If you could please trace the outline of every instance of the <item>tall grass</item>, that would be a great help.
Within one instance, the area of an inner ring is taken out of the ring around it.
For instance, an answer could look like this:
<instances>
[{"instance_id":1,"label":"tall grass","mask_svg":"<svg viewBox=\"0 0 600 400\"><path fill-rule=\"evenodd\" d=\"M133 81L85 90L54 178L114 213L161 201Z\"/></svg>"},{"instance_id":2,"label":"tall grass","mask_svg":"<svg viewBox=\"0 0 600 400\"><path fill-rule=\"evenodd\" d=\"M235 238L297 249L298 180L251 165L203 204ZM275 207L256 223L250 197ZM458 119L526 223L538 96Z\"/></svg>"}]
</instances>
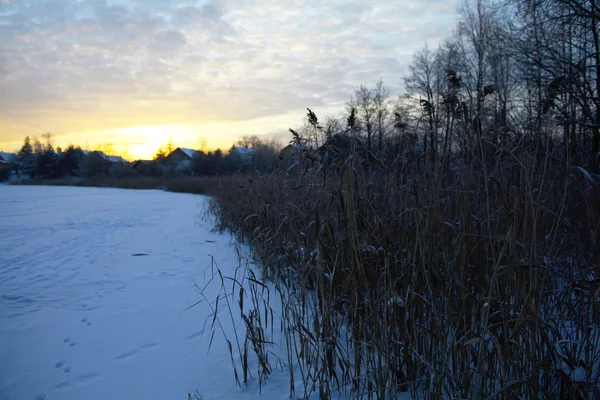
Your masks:
<instances>
[{"instance_id":1,"label":"tall grass","mask_svg":"<svg viewBox=\"0 0 600 400\"><path fill-rule=\"evenodd\" d=\"M371 167L360 163L357 157L348 157L336 167L309 173L278 173L222 179L213 195L210 209L218 218L220 229L229 229L250 244L263 269L263 281L253 279L254 285L270 280L282 303L281 326L287 351L291 393L297 386L296 375L302 378L304 398L316 392L324 399L339 391L360 398L394 398L398 392L408 391L415 397L481 399L583 399L599 397L600 367L599 295L600 193L597 177L580 168L570 167L547 149L531 149L514 143L492 151L478 138L472 153L443 167L429 163L425 154L412 163L400 157L389 167ZM268 329L265 321L255 316L244 319L255 353L265 353L261 331ZM261 373L268 375L272 370L264 365Z\"/></svg>"}]
</instances>

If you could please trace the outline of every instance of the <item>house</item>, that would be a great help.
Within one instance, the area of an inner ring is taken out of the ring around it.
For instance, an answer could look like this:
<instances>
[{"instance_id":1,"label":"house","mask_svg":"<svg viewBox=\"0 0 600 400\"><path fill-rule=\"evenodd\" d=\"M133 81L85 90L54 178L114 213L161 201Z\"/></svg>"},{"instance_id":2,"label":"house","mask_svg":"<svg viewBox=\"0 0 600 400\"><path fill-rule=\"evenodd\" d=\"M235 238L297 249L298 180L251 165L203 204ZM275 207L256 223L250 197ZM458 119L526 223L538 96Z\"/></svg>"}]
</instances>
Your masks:
<instances>
[{"instance_id":1,"label":"house","mask_svg":"<svg viewBox=\"0 0 600 400\"><path fill-rule=\"evenodd\" d=\"M107 156L109 155L105 156L107 160L113 163L127 163L127 161L120 156Z\"/></svg>"},{"instance_id":2,"label":"house","mask_svg":"<svg viewBox=\"0 0 600 400\"><path fill-rule=\"evenodd\" d=\"M10 177L11 171L16 168L18 160L18 156L16 154L4 152L0 152L0 180L6 180Z\"/></svg>"},{"instance_id":3,"label":"house","mask_svg":"<svg viewBox=\"0 0 600 400\"><path fill-rule=\"evenodd\" d=\"M0 152L0 164L1 164L5 166L11 166L17 163L18 161L18 157L15 153Z\"/></svg>"},{"instance_id":4,"label":"house","mask_svg":"<svg viewBox=\"0 0 600 400\"><path fill-rule=\"evenodd\" d=\"M131 164L131 168L134 169L142 169L146 167L150 166L155 162L152 160L144 160L140 159L135 161Z\"/></svg>"},{"instance_id":5,"label":"house","mask_svg":"<svg viewBox=\"0 0 600 400\"><path fill-rule=\"evenodd\" d=\"M168 154L166 158L169 163L177 163L183 161L191 161L200 155L198 151L191 149L178 147L169 154Z\"/></svg>"},{"instance_id":6,"label":"house","mask_svg":"<svg viewBox=\"0 0 600 400\"><path fill-rule=\"evenodd\" d=\"M192 160L199 157L201 154L200 152L192 149L178 147L166 156L166 160L167 164L177 170L181 171L192 167Z\"/></svg>"},{"instance_id":7,"label":"house","mask_svg":"<svg viewBox=\"0 0 600 400\"><path fill-rule=\"evenodd\" d=\"M316 161L317 158L313 153L308 147L294 143L291 143L282 149L279 154L279 159L281 162L283 167L291 169L297 166L303 167L309 165L314 161Z\"/></svg>"},{"instance_id":8,"label":"house","mask_svg":"<svg viewBox=\"0 0 600 400\"><path fill-rule=\"evenodd\" d=\"M103 152L98 150L93 151L83 150L82 153L87 156L93 154L95 154L99 156L103 159L112 163L126 163L127 161L121 157L119 156L111 156L107 155Z\"/></svg>"},{"instance_id":9,"label":"house","mask_svg":"<svg viewBox=\"0 0 600 400\"><path fill-rule=\"evenodd\" d=\"M248 148L247 147L233 146L230 150L229 155L232 159L239 163L243 164L247 164L251 163L253 159L255 154L254 149Z\"/></svg>"}]
</instances>

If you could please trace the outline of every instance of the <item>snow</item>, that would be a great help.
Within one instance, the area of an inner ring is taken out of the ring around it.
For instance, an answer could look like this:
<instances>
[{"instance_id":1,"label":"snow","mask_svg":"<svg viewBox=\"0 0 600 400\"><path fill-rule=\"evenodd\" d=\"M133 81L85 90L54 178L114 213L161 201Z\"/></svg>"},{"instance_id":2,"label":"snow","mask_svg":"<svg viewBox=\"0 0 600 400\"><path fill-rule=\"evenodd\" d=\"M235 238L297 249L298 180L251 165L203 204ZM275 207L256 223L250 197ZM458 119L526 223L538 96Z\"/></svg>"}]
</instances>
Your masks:
<instances>
[{"instance_id":1,"label":"snow","mask_svg":"<svg viewBox=\"0 0 600 400\"><path fill-rule=\"evenodd\" d=\"M237 146L234 146L235 152L236 150L238 155L242 160L250 162L251 160L254 155L254 150L250 148Z\"/></svg>"},{"instance_id":2,"label":"snow","mask_svg":"<svg viewBox=\"0 0 600 400\"><path fill-rule=\"evenodd\" d=\"M236 387L231 366L232 362L220 329L215 333L210 351L211 330L210 307L206 300L190 308L203 299L194 286L204 287L206 299L215 299L221 290L219 279L210 279L217 265L225 275L233 276L238 265L238 250L230 235L213 233L213 222L203 216L206 197L157 191L141 191L100 188L27 186L1 185L0 190L0 398L4 400L101 399L185 399L196 391L205 399L253 399L259 397L256 367L247 389ZM276 370L262 390L262 399L289 399L288 373ZM223 301L217 312L223 331L230 336L234 325L244 335L239 310L230 315ZM234 359L239 366L239 357L234 349Z\"/></svg>"},{"instance_id":3,"label":"snow","mask_svg":"<svg viewBox=\"0 0 600 400\"><path fill-rule=\"evenodd\" d=\"M198 156L198 152L195 150L187 148L180 148L182 147L178 148L184 153L191 159L195 158Z\"/></svg>"},{"instance_id":4,"label":"snow","mask_svg":"<svg viewBox=\"0 0 600 400\"><path fill-rule=\"evenodd\" d=\"M98 154L100 157L108 161L115 163L126 163L127 161L121 157L119 156L110 155L106 155L104 152L97 150L94 151L82 150L82 153L87 156L88 155L92 153Z\"/></svg>"},{"instance_id":5,"label":"snow","mask_svg":"<svg viewBox=\"0 0 600 400\"><path fill-rule=\"evenodd\" d=\"M252 156L254 152L253 149L245 147L235 146L236 150L242 155L248 156Z\"/></svg>"},{"instance_id":6,"label":"snow","mask_svg":"<svg viewBox=\"0 0 600 400\"><path fill-rule=\"evenodd\" d=\"M108 161L118 163L126 163L127 161L121 157L119 156L111 156L107 155L106 158Z\"/></svg>"},{"instance_id":7,"label":"snow","mask_svg":"<svg viewBox=\"0 0 600 400\"><path fill-rule=\"evenodd\" d=\"M0 150L0 162L4 161L6 163L14 162L18 161L18 157L16 154L12 153L2 152Z\"/></svg>"}]
</instances>

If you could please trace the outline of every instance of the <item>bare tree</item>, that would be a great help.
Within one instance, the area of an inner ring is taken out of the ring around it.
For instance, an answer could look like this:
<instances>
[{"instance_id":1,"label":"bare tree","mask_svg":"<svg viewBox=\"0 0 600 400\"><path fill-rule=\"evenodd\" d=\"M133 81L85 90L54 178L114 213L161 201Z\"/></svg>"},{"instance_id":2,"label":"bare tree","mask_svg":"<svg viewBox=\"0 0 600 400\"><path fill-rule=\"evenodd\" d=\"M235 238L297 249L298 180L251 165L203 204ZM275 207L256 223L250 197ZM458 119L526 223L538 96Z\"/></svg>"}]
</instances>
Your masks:
<instances>
[{"instance_id":1,"label":"bare tree","mask_svg":"<svg viewBox=\"0 0 600 400\"><path fill-rule=\"evenodd\" d=\"M413 55L413 59L409 67L409 74L404 78L405 88L406 92L418 105L421 116L420 120L424 118L427 128L427 132L425 135L429 134L429 146L431 153L431 158L434 163L436 159L437 137L439 118L439 104L441 100L443 77L437 59L436 53L429 50L426 44L424 48Z\"/></svg>"},{"instance_id":2,"label":"bare tree","mask_svg":"<svg viewBox=\"0 0 600 400\"><path fill-rule=\"evenodd\" d=\"M331 137L331 136L344 130L343 124L343 117L339 117L327 116L325 122L325 134L327 138Z\"/></svg>"},{"instance_id":3,"label":"bare tree","mask_svg":"<svg viewBox=\"0 0 600 400\"><path fill-rule=\"evenodd\" d=\"M238 146L250 148L254 148L255 147L261 143L261 141L259 137L255 135L246 135L237 140L235 144Z\"/></svg>"},{"instance_id":4,"label":"bare tree","mask_svg":"<svg viewBox=\"0 0 600 400\"><path fill-rule=\"evenodd\" d=\"M100 144L96 146L96 150L103 152L106 155L115 155L115 147L113 143L109 141Z\"/></svg>"},{"instance_id":5,"label":"bare tree","mask_svg":"<svg viewBox=\"0 0 600 400\"><path fill-rule=\"evenodd\" d=\"M352 107L356 110L357 116L366 134L367 143L367 147L370 151L372 148L372 139L376 126L376 109L374 99L374 92L364 85L360 85L355 91L354 95L350 103Z\"/></svg>"},{"instance_id":6,"label":"bare tree","mask_svg":"<svg viewBox=\"0 0 600 400\"><path fill-rule=\"evenodd\" d=\"M43 153L44 152L44 148L40 140L35 135L33 138L33 148L34 154L38 155Z\"/></svg>"},{"instance_id":7,"label":"bare tree","mask_svg":"<svg viewBox=\"0 0 600 400\"><path fill-rule=\"evenodd\" d=\"M50 133L52 132L49 132L42 134L42 138L44 141L42 145L43 152L50 152L54 151L53 142L54 134Z\"/></svg>"},{"instance_id":8,"label":"bare tree","mask_svg":"<svg viewBox=\"0 0 600 400\"><path fill-rule=\"evenodd\" d=\"M176 148L176 147L171 136L170 135L167 143L166 150L167 154L171 154Z\"/></svg>"},{"instance_id":9,"label":"bare tree","mask_svg":"<svg viewBox=\"0 0 600 400\"><path fill-rule=\"evenodd\" d=\"M375 114L377 135L378 135L378 150L381 152L383 148L383 141L387 131L387 120L389 115L388 100L390 93L388 88L384 85L381 79L376 84L373 93L373 102Z\"/></svg>"}]
</instances>

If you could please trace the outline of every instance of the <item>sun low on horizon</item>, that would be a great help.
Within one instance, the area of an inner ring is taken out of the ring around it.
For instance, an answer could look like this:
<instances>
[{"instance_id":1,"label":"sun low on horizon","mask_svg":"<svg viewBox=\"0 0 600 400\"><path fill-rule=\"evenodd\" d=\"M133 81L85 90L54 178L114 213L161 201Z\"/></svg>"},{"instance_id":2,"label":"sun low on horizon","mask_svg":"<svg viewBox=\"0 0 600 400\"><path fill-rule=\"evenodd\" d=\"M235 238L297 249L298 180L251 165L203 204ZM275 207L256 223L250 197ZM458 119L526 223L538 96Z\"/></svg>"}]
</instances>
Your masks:
<instances>
[{"instance_id":1,"label":"sun low on horizon","mask_svg":"<svg viewBox=\"0 0 600 400\"><path fill-rule=\"evenodd\" d=\"M309 0L305 2L270 0L166 0L162 1L124 0L0 0L0 151L18 151L26 136L37 137L50 131L55 146L77 145L87 149L106 148L129 159L148 159L169 142L176 146L200 149L228 149L238 138L248 135L286 140L287 129L301 126L308 107L322 118L344 112L346 103L359 85L372 85L381 78L394 94L400 92L402 79L414 52L426 45L433 47L454 28L458 1L431 0L425 9L417 0L327 1Z\"/></svg>"}]
</instances>

